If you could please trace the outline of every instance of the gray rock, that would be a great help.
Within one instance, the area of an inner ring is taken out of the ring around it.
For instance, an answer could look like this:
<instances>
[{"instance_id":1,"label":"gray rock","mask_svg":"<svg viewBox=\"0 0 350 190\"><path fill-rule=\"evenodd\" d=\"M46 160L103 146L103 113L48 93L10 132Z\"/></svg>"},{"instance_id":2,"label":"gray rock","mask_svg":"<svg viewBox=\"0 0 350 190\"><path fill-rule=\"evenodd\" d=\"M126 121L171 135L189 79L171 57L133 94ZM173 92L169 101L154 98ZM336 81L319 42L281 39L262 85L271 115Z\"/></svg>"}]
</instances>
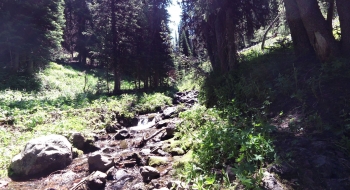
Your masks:
<instances>
[{"instance_id":1,"label":"gray rock","mask_svg":"<svg viewBox=\"0 0 350 190\"><path fill-rule=\"evenodd\" d=\"M88 185L89 189L99 189L104 188L104 187L106 183L107 174L104 173L99 171L94 172L90 177L89 177L87 181L88 181Z\"/></svg>"},{"instance_id":2,"label":"gray rock","mask_svg":"<svg viewBox=\"0 0 350 190\"><path fill-rule=\"evenodd\" d=\"M134 177L126 170L122 169L118 169L113 167L114 168L110 168L107 172L107 178L110 180L114 180L119 181L124 179Z\"/></svg>"},{"instance_id":3,"label":"gray rock","mask_svg":"<svg viewBox=\"0 0 350 190\"><path fill-rule=\"evenodd\" d=\"M263 187L268 190L283 190L283 187L277 180L274 176L274 175L266 171L265 173L264 171L264 176L262 180L263 184Z\"/></svg>"},{"instance_id":4,"label":"gray rock","mask_svg":"<svg viewBox=\"0 0 350 190\"><path fill-rule=\"evenodd\" d=\"M148 166L144 166L140 168L140 172L144 182L148 182L152 180L152 179L156 179L160 177L160 172L155 168Z\"/></svg>"},{"instance_id":5,"label":"gray rock","mask_svg":"<svg viewBox=\"0 0 350 190\"><path fill-rule=\"evenodd\" d=\"M172 119L164 119L166 120L162 120L157 123L157 128L160 128L165 127L170 123L172 123Z\"/></svg>"},{"instance_id":6,"label":"gray rock","mask_svg":"<svg viewBox=\"0 0 350 190\"><path fill-rule=\"evenodd\" d=\"M115 140L123 140L130 137L130 135L128 131L129 130L123 129L119 131L115 136Z\"/></svg>"},{"instance_id":7,"label":"gray rock","mask_svg":"<svg viewBox=\"0 0 350 190\"><path fill-rule=\"evenodd\" d=\"M90 172L95 171L100 171L105 172L110 168L113 166L113 158L107 155L101 155L101 153L93 153L93 154L89 156L88 160L89 168Z\"/></svg>"},{"instance_id":8,"label":"gray rock","mask_svg":"<svg viewBox=\"0 0 350 190\"><path fill-rule=\"evenodd\" d=\"M73 132L72 137L73 146L81 150L83 150L85 141L85 137L80 133L76 132L78 133L74 133Z\"/></svg>"},{"instance_id":9,"label":"gray rock","mask_svg":"<svg viewBox=\"0 0 350 190\"><path fill-rule=\"evenodd\" d=\"M130 189L135 190L146 190L147 188L143 182L139 183L138 183L131 187L133 188Z\"/></svg>"},{"instance_id":10,"label":"gray rock","mask_svg":"<svg viewBox=\"0 0 350 190\"><path fill-rule=\"evenodd\" d=\"M0 180L0 189L5 189L9 183L8 181Z\"/></svg>"},{"instance_id":11,"label":"gray rock","mask_svg":"<svg viewBox=\"0 0 350 190\"><path fill-rule=\"evenodd\" d=\"M174 123L170 123L165 129L165 133L166 134L162 135L161 140L166 140L171 138L175 136L174 135L176 131L176 125Z\"/></svg>"},{"instance_id":12,"label":"gray rock","mask_svg":"<svg viewBox=\"0 0 350 190\"><path fill-rule=\"evenodd\" d=\"M169 118L176 113L177 109L177 107L167 107L167 108L163 110L164 119L165 118Z\"/></svg>"},{"instance_id":13,"label":"gray rock","mask_svg":"<svg viewBox=\"0 0 350 190\"><path fill-rule=\"evenodd\" d=\"M14 174L10 177L32 177L32 175L43 175L48 174L54 171L59 170L64 168L72 162L72 146L69 142L66 137L59 135L49 135L30 140L20 154L16 155L12 160L10 166L11 173Z\"/></svg>"},{"instance_id":14,"label":"gray rock","mask_svg":"<svg viewBox=\"0 0 350 190\"><path fill-rule=\"evenodd\" d=\"M141 157L142 156L146 156L150 155L151 151L150 149L142 149L140 152Z\"/></svg>"}]
</instances>

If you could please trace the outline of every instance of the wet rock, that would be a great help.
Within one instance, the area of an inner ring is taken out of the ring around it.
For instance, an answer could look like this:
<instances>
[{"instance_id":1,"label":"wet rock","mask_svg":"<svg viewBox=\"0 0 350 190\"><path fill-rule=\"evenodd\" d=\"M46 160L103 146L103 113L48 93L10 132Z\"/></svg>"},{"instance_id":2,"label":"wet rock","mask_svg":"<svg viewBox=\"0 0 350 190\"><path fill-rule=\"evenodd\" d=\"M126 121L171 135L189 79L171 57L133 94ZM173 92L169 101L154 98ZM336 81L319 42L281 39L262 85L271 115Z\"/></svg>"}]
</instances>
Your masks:
<instances>
[{"instance_id":1,"label":"wet rock","mask_svg":"<svg viewBox=\"0 0 350 190\"><path fill-rule=\"evenodd\" d=\"M58 135L51 135L42 137L30 140L20 154L16 155L12 160L10 165L11 177L31 177L34 175L44 175L64 168L72 162L73 155L72 154L72 147L68 140L64 136Z\"/></svg>"},{"instance_id":2,"label":"wet rock","mask_svg":"<svg viewBox=\"0 0 350 190\"><path fill-rule=\"evenodd\" d=\"M176 114L177 108L178 107L167 107L167 108L163 110L163 115L164 119L167 119L173 116L174 116L175 112Z\"/></svg>"},{"instance_id":3,"label":"wet rock","mask_svg":"<svg viewBox=\"0 0 350 190\"><path fill-rule=\"evenodd\" d=\"M174 133L176 132L176 128L175 124L171 123L171 125L170 123L166 129L165 128L165 133L166 134L162 135L161 140L166 140L171 138L174 137Z\"/></svg>"},{"instance_id":4,"label":"wet rock","mask_svg":"<svg viewBox=\"0 0 350 190\"><path fill-rule=\"evenodd\" d=\"M154 120L155 123L160 122L162 119L161 115L157 113L154 113L146 115L148 116L148 122L150 122Z\"/></svg>"},{"instance_id":5,"label":"wet rock","mask_svg":"<svg viewBox=\"0 0 350 190\"><path fill-rule=\"evenodd\" d=\"M265 173L264 171L264 176L262 180L263 186L265 189L270 190L283 190L283 187L277 180L274 176L274 175L266 171Z\"/></svg>"},{"instance_id":6,"label":"wet rock","mask_svg":"<svg viewBox=\"0 0 350 190\"><path fill-rule=\"evenodd\" d=\"M79 174L76 173L72 171L68 171L62 174L59 173L51 175L51 177L45 179L45 182L43 184L59 185L62 184L68 184L72 183L75 179L79 178ZM59 187L58 189L60 189Z\"/></svg>"},{"instance_id":7,"label":"wet rock","mask_svg":"<svg viewBox=\"0 0 350 190\"><path fill-rule=\"evenodd\" d=\"M106 182L107 174L104 173L99 171L94 172L90 177L89 177L87 181L88 181L88 187L91 189L103 189L105 186Z\"/></svg>"},{"instance_id":8,"label":"wet rock","mask_svg":"<svg viewBox=\"0 0 350 190\"><path fill-rule=\"evenodd\" d=\"M140 172L142 177L143 177L143 181L147 183L148 181L149 183L152 179L156 179L160 177L160 172L155 168L148 166L144 166L140 168Z\"/></svg>"},{"instance_id":9,"label":"wet rock","mask_svg":"<svg viewBox=\"0 0 350 190\"><path fill-rule=\"evenodd\" d=\"M173 99L173 103L176 104L184 103L192 105L197 102L199 101L197 99L198 95L198 91L193 90L191 91L183 92L179 92L175 94Z\"/></svg>"},{"instance_id":10,"label":"wet rock","mask_svg":"<svg viewBox=\"0 0 350 190\"><path fill-rule=\"evenodd\" d=\"M107 172L107 179L110 180L114 180L119 181L128 177L132 177L132 173L129 173L127 170L123 169L118 169L114 167L110 168Z\"/></svg>"},{"instance_id":11,"label":"wet rock","mask_svg":"<svg viewBox=\"0 0 350 190\"><path fill-rule=\"evenodd\" d=\"M85 137L80 133L76 132L77 133L73 133L72 136L72 140L73 146L77 148L78 149L83 150L85 141Z\"/></svg>"},{"instance_id":12,"label":"wet rock","mask_svg":"<svg viewBox=\"0 0 350 190\"><path fill-rule=\"evenodd\" d=\"M148 159L148 165L151 166L158 166L166 164L169 160L167 157L154 156L150 156Z\"/></svg>"},{"instance_id":13,"label":"wet rock","mask_svg":"<svg viewBox=\"0 0 350 190\"><path fill-rule=\"evenodd\" d=\"M114 139L117 140L123 140L130 137L129 131L125 129L123 129L119 131L118 132L115 136Z\"/></svg>"},{"instance_id":14,"label":"wet rock","mask_svg":"<svg viewBox=\"0 0 350 190\"><path fill-rule=\"evenodd\" d=\"M101 151L104 153L111 153L115 151L114 149L107 147L108 148L105 148Z\"/></svg>"},{"instance_id":15,"label":"wet rock","mask_svg":"<svg viewBox=\"0 0 350 190\"><path fill-rule=\"evenodd\" d=\"M126 156L125 160L135 161L135 162L138 166L142 166L145 165L145 162L143 158L137 153L133 153L130 155Z\"/></svg>"},{"instance_id":16,"label":"wet rock","mask_svg":"<svg viewBox=\"0 0 350 190\"><path fill-rule=\"evenodd\" d=\"M114 133L118 131L118 130L122 128L122 126L117 122L112 122L114 123L107 124L106 128L105 129L107 133Z\"/></svg>"},{"instance_id":17,"label":"wet rock","mask_svg":"<svg viewBox=\"0 0 350 190\"><path fill-rule=\"evenodd\" d=\"M88 161L89 167L90 172L99 170L97 171L105 172L110 168L113 166L113 161L112 157L111 157L107 155L101 155L101 153L94 153L88 157Z\"/></svg>"},{"instance_id":18,"label":"wet rock","mask_svg":"<svg viewBox=\"0 0 350 190\"><path fill-rule=\"evenodd\" d=\"M157 123L157 128L160 128L165 127L170 123L172 122L172 119L164 119L166 120L162 120Z\"/></svg>"}]
</instances>

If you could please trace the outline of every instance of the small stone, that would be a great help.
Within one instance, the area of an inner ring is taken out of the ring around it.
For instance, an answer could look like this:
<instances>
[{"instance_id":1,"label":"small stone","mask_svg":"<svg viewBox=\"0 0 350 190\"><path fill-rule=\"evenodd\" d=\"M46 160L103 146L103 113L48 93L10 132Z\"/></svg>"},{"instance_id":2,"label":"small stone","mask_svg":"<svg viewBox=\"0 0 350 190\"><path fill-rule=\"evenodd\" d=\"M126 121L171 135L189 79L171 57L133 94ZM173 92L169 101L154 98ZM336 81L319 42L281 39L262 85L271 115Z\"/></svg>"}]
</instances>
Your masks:
<instances>
[{"instance_id":1,"label":"small stone","mask_svg":"<svg viewBox=\"0 0 350 190\"><path fill-rule=\"evenodd\" d=\"M106 183L107 174L104 173L99 171L94 172L90 177L89 177L87 181L88 181L88 185L90 189L100 189L104 187Z\"/></svg>"},{"instance_id":2,"label":"small stone","mask_svg":"<svg viewBox=\"0 0 350 190\"><path fill-rule=\"evenodd\" d=\"M171 117L176 113L177 109L177 107L169 107L163 110L164 119L170 118Z\"/></svg>"},{"instance_id":3,"label":"small stone","mask_svg":"<svg viewBox=\"0 0 350 190\"><path fill-rule=\"evenodd\" d=\"M151 150L149 149L143 149L140 151L140 155L144 156L148 156L151 152Z\"/></svg>"},{"instance_id":4,"label":"small stone","mask_svg":"<svg viewBox=\"0 0 350 190\"><path fill-rule=\"evenodd\" d=\"M263 187L267 190L283 190L283 187L277 180L274 176L274 175L266 171L264 172L264 176L262 180L263 184Z\"/></svg>"},{"instance_id":5,"label":"small stone","mask_svg":"<svg viewBox=\"0 0 350 190\"><path fill-rule=\"evenodd\" d=\"M73 146L81 150L83 150L84 149L85 137L80 133L77 132L72 134L72 138Z\"/></svg>"},{"instance_id":6,"label":"small stone","mask_svg":"<svg viewBox=\"0 0 350 190\"><path fill-rule=\"evenodd\" d=\"M123 140L130 137L130 135L128 131L129 130L123 129L119 131L115 136L115 140Z\"/></svg>"},{"instance_id":7,"label":"small stone","mask_svg":"<svg viewBox=\"0 0 350 190\"><path fill-rule=\"evenodd\" d=\"M88 160L89 168L90 172L95 171L100 171L105 172L110 168L113 166L113 160L110 156L104 155L99 154L101 153L95 153L90 156L89 156Z\"/></svg>"},{"instance_id":8,"label":"small stone","mask_svg":"<svg viewBox=\"0 0 350 190\"><path fill-rule=\"evenodd\" d=\"M152 179L156 179L160 177L160 172L155 168L148 166L144 166L140 168L140 172L144 182L148 182L152 180Z\"/></svg>"},{"instance_id":9,"label":"small stone","mask_svg":"<svg viewBox=\"0 0 350 190\"><path fill-rule=\"evenodd\" d=\"M0 180L0 189L5 189L5 186L6 188L9 183L8 181Z\"/></svg>"}]
</instances>

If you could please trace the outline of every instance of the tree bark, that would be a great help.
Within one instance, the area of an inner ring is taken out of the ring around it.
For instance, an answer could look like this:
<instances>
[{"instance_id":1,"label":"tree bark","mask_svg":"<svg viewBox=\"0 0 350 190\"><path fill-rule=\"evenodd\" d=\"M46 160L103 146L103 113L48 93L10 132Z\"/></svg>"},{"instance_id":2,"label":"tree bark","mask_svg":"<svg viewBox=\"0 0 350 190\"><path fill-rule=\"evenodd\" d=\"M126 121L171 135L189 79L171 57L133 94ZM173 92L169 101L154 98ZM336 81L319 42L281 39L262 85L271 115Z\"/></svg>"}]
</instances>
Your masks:
<instances>
[{"instance_id":1,"label":"tree bark","mask_svg":"<svg viewBox=\"0 0 350 190\"><path fill-rule=\"evenodd\" d=\"M30 58L29 58L26 70L27 75L28 74L33 74L34 68L34 61Z\"/></svg>"},{"instance_id":2,"label":"tree bark","mask_svg":"<svg viewBox=\"0 0 350 190\"><path fill-rule=\"evenodd\" d=\"M326 19L328 29L332 31L333 29L332 24L334 13L335 0L329 0L329 6L327 12L327 21Z\"/></svg>"},{"instance_id":3,"label":"tree bark","mask_svg":"<svg viewBox=\"0 0 350 190\"><path fill-rule=\"evenodd\" d=\"M225 39L225 29L226 29L224 25L226 20L225 13L223 10L219 10L218 14L215 21L215 34L217 42L217 51L220 64L221 72L223 73L227 71L228 70L227 63L226 55L225 50L226 46Z\"/></svg>"},{"instance_id":4,"label":"tree bark","mask_svg":"<svg viewBox=\"0 0 350 190\"><path fill-rule=\"evenodd\" d=\"M237 54L236 39L235 34L236 36L236 27L234 22L232 18L234 18L232 8L228 8L226 11L226 29L227 43L228 59L227 57L228 62L228 66L229 70L233 70L237 65Z\"/></svg>"},{"instance_id":5,"label":"tree bark","mask_svg":"<svg viewBox=\"0 0 350 190\"><path fill-rule=\"evenodd\" d=\"M119 94L121 89L120 88L121 73L117 58L117 40L116 21L116 17L115 13L116 11L115 4L116 0L111 0L111 25L112 43L112 63L114 71L114 88L113 93L115 94Z\"/></svg>"},{"instance_id":6,"label":"tree bark","mask_svg":"<svg viewBox=\"0 0 350 190\"><path fill-rule=\"evenodd\" d=\"M336 41L332 33L327 26L326 21L322 14L318 5L318 0L296 0L304 26L307 32L310 42L318 57L322 61L327 61L334 57L338 56L340 50Z\"/></svg>"},{"instance_id":7,"label":"tree bark","mask_svg":"<svg viewBox=\"0 0 350 190\"><path fill-rule=\"evenodd\" d=\"M350 1L348 0L336 0L337 9L339 17L341 30L341 42L340 40L341 46L341 50L343 55L349 57L350 57L350 53L349 55L350 49L350 11Z\"/></svg>"},{"instance_id":8,"label":"tree bark","mask_svg":"<svg viewBox=\"0 0 350 190\"><path fill-rule=\"evenodd\" d=\"M284 2L286 13L286 17L290 30L293 43L294 47L295 54L298 56L301 56L310 54L314 54L313 48L310 43L307 33L307 32L302 21L300 13L297 4L295 0L284 0Z\"/></svg>"}]
</instances>

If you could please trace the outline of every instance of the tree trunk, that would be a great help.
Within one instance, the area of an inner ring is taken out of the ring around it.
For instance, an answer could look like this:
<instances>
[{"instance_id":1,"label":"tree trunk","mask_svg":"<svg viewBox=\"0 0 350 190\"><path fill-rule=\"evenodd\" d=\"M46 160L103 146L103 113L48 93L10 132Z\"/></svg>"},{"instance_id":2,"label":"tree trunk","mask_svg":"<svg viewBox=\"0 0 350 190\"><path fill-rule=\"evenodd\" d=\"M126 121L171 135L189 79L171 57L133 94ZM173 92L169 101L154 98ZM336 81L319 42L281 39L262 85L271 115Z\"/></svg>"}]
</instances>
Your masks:
<instances>
[{"instance_id":1,"label":"tree trunk","mask_svg":"<svg viewBox=\"0 0 350 190\"><path fill-rule=\"evenodd\" d=\"M338 14L339 16L341 31L341 49L344 56L350 56L349 52L350 52L350 8L350 1L348 0L337 0L336 2Z\"/></svg>"},{"instance_id":2,"label":"tree trunk","mask_svg":"<svg viewBox=\"0 0 350 190\"><path fill-rule=\"evenodd\" d=\"M326 21L322 14L318 5L318 0L296 0L304 26L307 32L309 40L315 51L318 57L322 61L327 61L334 57L339 56L339 48L331 31L328 29Z\"/></svg>"},{"instance_id":3,"label":"tree trunk","mask_svg":"<svg viewBox=\"0 0 350 190\"><path fill-rule=\"evenodd\" d=\"M115 94L119 94L121 90L120 87L121 74L120 67L118 64L117 55L117 38L116 23L116 19L115 10L116 12L115 4L115 0L111 0L111 25L112 43L112 63L114 70L114 88L113 93Z\"/></svg>"},{"instance_id":4,"label":"tree trunk","mask_svg":"<svg viewBox=\"0 0 350 190\"><path fill-rule=\"evenodd\" d=\"M286 12L286 17L290 30L293 43L294 47L295 54L298 56L308 55L309 54L313 54L313 48L310 43L306 30L301 19L300 13L297 4L295 0L284 0L284 4Z\"/></svg>"},{"instance_id":5,"label":"tree trunk","mask_svg":"<svg viewBox=\"0 0 350 190\"><path fill-rule=\"evenodd\" d=\"M121 87L121 74L119 70L120 69L116 67L115 69L114 67L114 89L113 94L118 94L122 91L120 91Z\"/></svg>"},{"instance_id":6,"label":"tree trunk","mask_svg":"<svg viewBox=\"0 0 350 190\"><path fill-rule=\"evenodd\" d=\"M34 70L34 61L30 58L29 57L28 64L26 69L26 73L28 74L32 74Z\"/></svg>"},{"instance_id":7,"label":"tree trunk","mask_svg":"<svg viewBox=\"0 0 350 190\"><path fill-rule=\"evenodd\" d=\"M235 66L236 68L237 59L236 37L235 39L236 32L236 27L234 22L232 18L234 18L232 8L228 8L226 12L226 31L227 37L228 61L228 68L231 70L233 70Z\"/></svg>"},{"instance_id":8,"label":"tree trunk","mask_svg":"<svg viewBox=\"0 0 350 190\"><path fill-rule=\"evenodd\" d=\"M224 27L225 21L225 12L222 10L221 9L218 13L218 14L215 21L215 34L217 42L217 51L220 64L221 72L223 73L227 71L228 70L226 56L225 48L226 50L225 35L225 25Z\"/></svg>"},{"instance_id":9,"label":"tree trunk","mask_svg":"<svg viewBox=\"0 0 350 190\"><path fill-rule=\"evenodd\" d=\"M334 14L334 12L335 0L328 0L329 2L329 6L327 12L327 21L326 19L328 29L331 31L333 30L332 23L333 18Z\"/></svg>"}]
</instances>

